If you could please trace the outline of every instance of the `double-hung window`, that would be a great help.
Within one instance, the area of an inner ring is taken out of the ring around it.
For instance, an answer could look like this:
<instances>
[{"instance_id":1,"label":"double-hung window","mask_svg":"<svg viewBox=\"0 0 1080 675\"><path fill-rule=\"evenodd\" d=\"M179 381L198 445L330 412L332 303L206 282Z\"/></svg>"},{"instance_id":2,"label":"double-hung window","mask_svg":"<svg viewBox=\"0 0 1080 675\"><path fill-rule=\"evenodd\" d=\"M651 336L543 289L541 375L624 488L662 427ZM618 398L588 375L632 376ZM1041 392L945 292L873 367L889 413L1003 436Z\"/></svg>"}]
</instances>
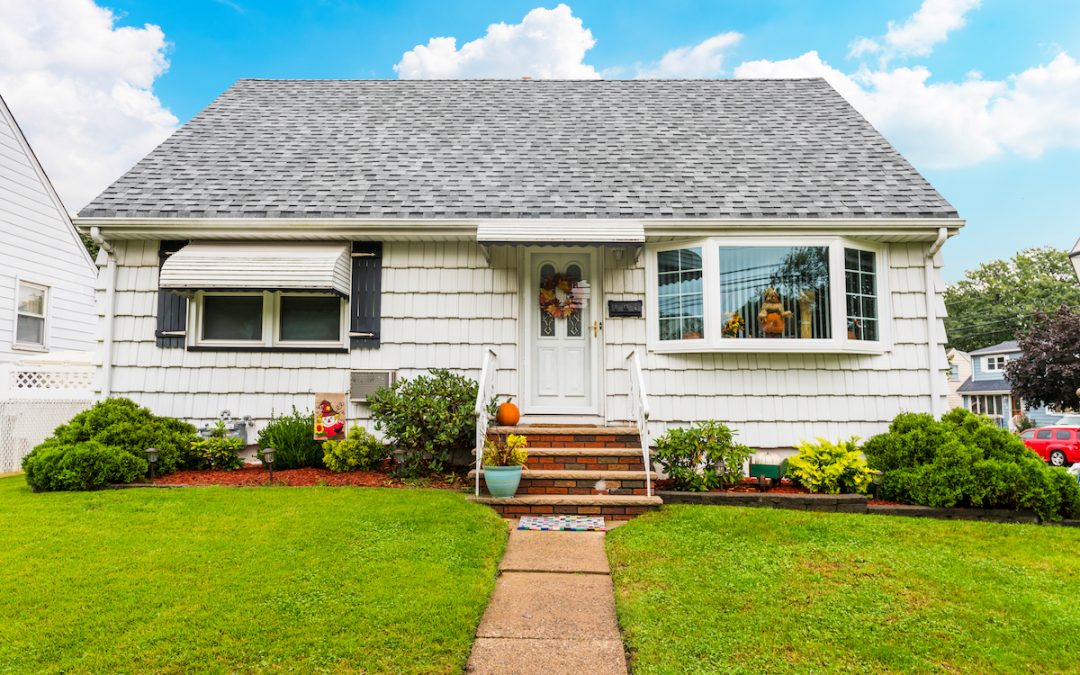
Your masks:
<instances>
[{"instance_id":1,"label":"double-hung window","mask_svg":"<svg viewBox=\"0 0 1080 675\"><path fill-rule=\"evenodd\" d=\"M649 280L649 344L652 349L662 351L840 351L873 352L885 349L884 297L884 251L879 245L833 237L793 239L739 238L718 237L688 242L650 245L645 265Z\"/></svg>"},{"instance_id":2,"label":"double-hung window","mask_svg":"<svg viewBox=\"0 0 1080 675\"><path fill-rule=\"evenodd\" d=\"M19 280L17 291L15 349L46 350L46 334L48 295L48 287Z\"/></svg>"},{"instance_id":3,"label":"double-hung window","mask_svg":"<svg viewBox=\"0 0 1080 675\"><path fill-rule=\"evenodd\" d=\"M985 370L989 372L1004 372L1008 358L1004 355L996 355L985 357Z\"/></svg>"},{"instance_id":4,"label":"double-hung window","mask_svg":"<svg viewBox=\"0 0 1080 675\"><path fill-rule=\"evenodd\" d=\"M193 320L196 347L267 349L334 349L347 347L346 316L347 310L345 300L337 294L306 292L260 292L238 293L205 291L197 293L194 300L195 310Z\"/></svg>"}]
</instances>

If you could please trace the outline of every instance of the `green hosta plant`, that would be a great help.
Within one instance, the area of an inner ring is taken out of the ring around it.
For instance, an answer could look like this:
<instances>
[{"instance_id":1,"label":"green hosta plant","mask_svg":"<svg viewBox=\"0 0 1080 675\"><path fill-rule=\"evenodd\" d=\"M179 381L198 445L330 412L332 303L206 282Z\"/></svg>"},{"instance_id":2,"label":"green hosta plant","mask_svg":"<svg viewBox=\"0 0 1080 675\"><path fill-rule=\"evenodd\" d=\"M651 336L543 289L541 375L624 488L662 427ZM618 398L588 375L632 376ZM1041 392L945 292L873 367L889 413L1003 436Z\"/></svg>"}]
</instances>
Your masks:
<instances>
[{"instance_id":1,"label":"green hosta plant","mask_svg":"<svg viewBox=\"0 0 1080 675\"><path fill-rule=\"evenodd\" d=\"M523 466L528 460L527 445L527 437L523 435L510 434L505 437L494 441L490 439L485 441L482 462L484 466Z\"/></svg>"},{"instance_id":2,"label":"green hosta plant","mask_svg":"<svg viewBox=\"0 0 1080 675\"><path fill-rule=\"evenodd\" d=\"M735 443L733 430L718 421L706 421L688 428L672 428L656 440L656 452L654 456L666 475L673 480L675 489L686 491L705 491L726 485L736 484L743 475L742 466L753 452L749 447Z\"/></svg>"},{"instance_id":3,"label":"green hosta plant","mask_svg":"<svg viewBox=\"0 0 1080 675\"><path fill-rule=\"evenodd\" d=\"M362 470L370 470L378 468L389 455L388 448L364 428L354 424L350 429L346 439L325 441L322 445L324 453L323 460L328 469L335 472L344 472Z\"/></svg>"},{"instance_id":4,"label":"green hosta plant","mask_svg":"<svg viewBox=\"0 0 1080 675\"><path fill-rule=\"evenodd\" d=\"M858 439L854 437L848 440L834 443L819 437L817 443L803 442L797 446L798 454L788 459L788 476L791 480L815 493L820 492L831 494L846 493L861 493L865 494L872 480L872 473L858 445Z\"/></svg>"}]
</instances>

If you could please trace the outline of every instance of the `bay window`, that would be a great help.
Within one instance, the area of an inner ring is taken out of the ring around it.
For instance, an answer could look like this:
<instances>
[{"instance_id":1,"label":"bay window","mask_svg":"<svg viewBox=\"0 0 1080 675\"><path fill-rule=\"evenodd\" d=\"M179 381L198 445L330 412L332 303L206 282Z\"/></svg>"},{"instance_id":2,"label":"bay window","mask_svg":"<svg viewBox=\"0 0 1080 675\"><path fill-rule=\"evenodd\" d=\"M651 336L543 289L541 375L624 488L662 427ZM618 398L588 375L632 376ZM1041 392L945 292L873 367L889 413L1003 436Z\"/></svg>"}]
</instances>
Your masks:
<instances>
[{"instance_id":1,"label":"bay window","mask_svg":"<svg viewBox=\"0 0 1080 675\"><path fill-rule=\"evenodd\" d=\"M649 348L661 351L851 351L874 352L883 350L883 313L883 250L878 245L832 237L782 239L717 237L692 242L651 244L645 260L649 284Z\"/></svg>"},{"instance_id":2,"label":"bay window","mask_svg":"<svg viewBox=\"0 0 1080 675\"><path fill-rule=\"evenodd\" d=\"M232 293L231 292L196 292L193 302L194 310L192 318L196 348L277 349L346 349L346 302L340 295L327 293L265 292Z\"/></svg>"}]
</instances>

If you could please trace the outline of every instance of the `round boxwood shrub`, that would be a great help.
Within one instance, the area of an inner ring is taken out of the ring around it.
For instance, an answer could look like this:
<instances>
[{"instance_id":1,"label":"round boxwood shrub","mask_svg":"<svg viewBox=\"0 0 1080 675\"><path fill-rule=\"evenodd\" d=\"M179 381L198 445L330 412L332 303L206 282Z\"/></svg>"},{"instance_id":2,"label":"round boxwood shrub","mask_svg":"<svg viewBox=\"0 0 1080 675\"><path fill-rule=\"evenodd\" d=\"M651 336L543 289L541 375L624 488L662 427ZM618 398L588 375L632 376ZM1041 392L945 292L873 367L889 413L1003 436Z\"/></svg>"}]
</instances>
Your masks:
<instances>
[{"instance_id":1,"label":"round boxwood shrub","mask_svg":"<svg viewBox=\"0 0 1080 675\"><path fill-rule=\"evenodd\" d=\"M887 432L867 440L863 450L871 467L882 471L881 496L886 499L935 507L959 506L1032 510L1041 518L1049 520L1080 517L1080 485L1062 469L1048 466L1014 435L996 426L990 419L956 408L937 420L926 414L903 413L895 418Z\"/></svg>"},{"instance_id":2,"label":"round boxwood shrub","mask_svg":"<svg viewBox=\"0 0 1080 675\"><path fill-rule=\"evenodd\" d=\"M145 476L148 468L145 460L119 448L107 446L97 441L85 441L73 444L65 444L53 438L38 446L23 459L22 467L26 474L26 481L34 491L64 491L100 489L110 484L131 483Z\"/></svg>"},{"instance_id":3,"label":"round boxwood shrub","mask_svg":"<svg viewBox=\"0 0 1080 675\"><path fill-rule=\"evenodd\" d=\"M145 448L154 447L159 449L159 461L155 469L158 474L167 474L181 468L196 468L198 460L193 452L193 445L199 438L193 425L173 418L156 416L149 409L139 406L127 398L107 398L75 416L70 422L55 429L52 437L62 446L72 446L91 441L127 452L137 459L145 459Z\"/></svg>"},{"instance_id":4,"label":"round boxwood shrub","mask_svg":"<svg viewBox=\"0 0 1080 675\"><path fill-rule=\"evenodd\" d=\"M274 469L320 468L324 467L322 442L314 439L314 418L312 412L302 413L294 406L290 414L273 415L270 421L257 437L257 445L260 450L269 447L275 448ZM258 456L262 462L261 451Z\"/></svg>"}]
</instances>

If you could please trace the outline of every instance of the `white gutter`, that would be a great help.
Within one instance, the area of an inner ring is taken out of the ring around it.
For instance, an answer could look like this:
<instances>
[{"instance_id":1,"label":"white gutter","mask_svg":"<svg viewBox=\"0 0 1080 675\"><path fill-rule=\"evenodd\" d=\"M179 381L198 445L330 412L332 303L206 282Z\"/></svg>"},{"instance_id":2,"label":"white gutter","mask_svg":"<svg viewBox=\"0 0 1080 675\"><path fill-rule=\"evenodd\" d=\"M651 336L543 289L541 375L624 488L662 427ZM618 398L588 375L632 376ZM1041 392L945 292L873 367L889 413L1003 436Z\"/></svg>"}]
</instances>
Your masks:
<instances>
[{"instance_id":1,"label":"white gutter","mask_svg":"<svg viewBox=\"0 0 1080 675\"><path fill-rule=\"evenodd\" d=\"M115 311L115 299L118 267L113 247L102 235L99 227L90 227L90 236L106 254L105 273L105 319L102 339L101 384L101 399L108 398L111 394L111 388L113 353L113 342Z\"/></svg>"},{"instance_id":2,"label":"white gutter","mask_svg":"<svg viewBox=\"0 0 1080 675\"><path fill-rule=\"evenodd\" d=\"M937 335L937 295L935 285L935 258L950 234L947 227L940 227L936 238L929 248L924 263L925 291L925 299L927 310L928 334L928 363L930 403L931 414L936 418L943 414L941 403L943 394L938 390L943 374L935 369L938 344Z\"/></svg>"}]
</instances>

